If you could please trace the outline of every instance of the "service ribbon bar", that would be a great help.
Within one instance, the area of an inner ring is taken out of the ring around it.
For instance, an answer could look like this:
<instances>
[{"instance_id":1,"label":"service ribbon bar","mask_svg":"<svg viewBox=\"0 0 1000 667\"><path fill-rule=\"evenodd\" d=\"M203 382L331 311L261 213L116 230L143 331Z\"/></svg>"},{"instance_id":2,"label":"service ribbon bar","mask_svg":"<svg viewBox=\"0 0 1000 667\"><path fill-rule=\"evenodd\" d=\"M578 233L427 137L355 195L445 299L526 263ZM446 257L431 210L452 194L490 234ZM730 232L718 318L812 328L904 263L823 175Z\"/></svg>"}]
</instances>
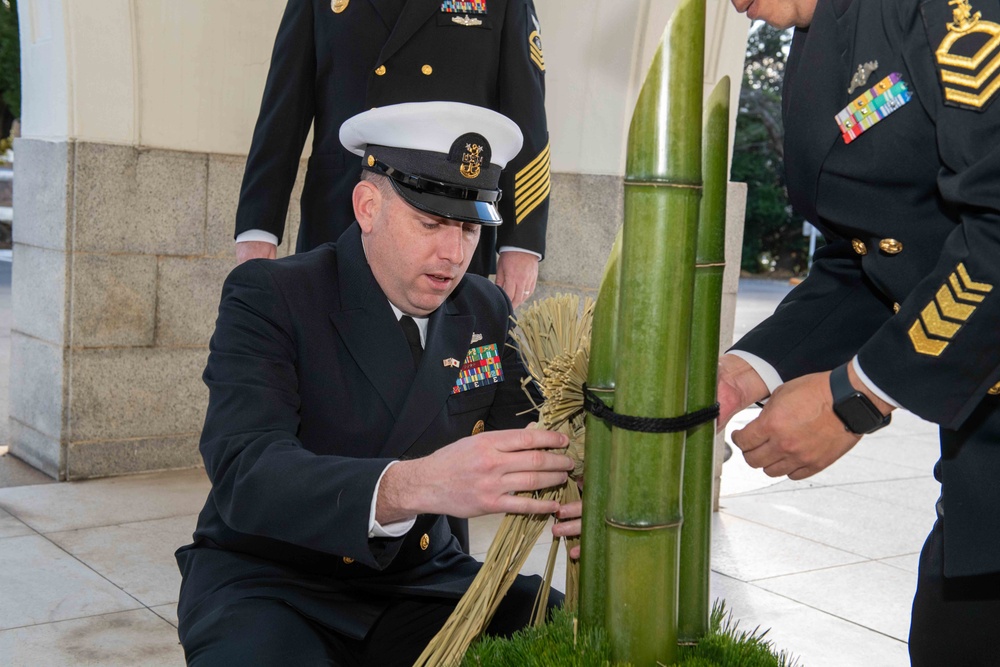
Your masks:
<instances>
[{"instance_id":1,"label":"service ribbon bar","mask_svg":"<svg viewBox=\"0 0 1000 667\"><path fill-rule=\"evenodd\" d=\"M913 95L899 73L892 73L853 101L836 115L835 119L844 139L845 144L849 144L867 130L911 100Z\"/></svg>"},{"instance_id":2,"label":"service ribbon bar","mask_svg":"<svg viewBox=\"0 0 1000 667\"><path fill-rule=\"evenodd\" d=\"M452 390L452 395L470 389L477 388L503 381L503 375L500 357L498 353L497 344L488 345L470 349L462 365L456 382Z\"/></svg>"},{"instance_id":3,"label":"service ribbon bar","mask_svg":"<svg viewBox=\"0 0 1000 667\"><path fill-rule=\"evenodd\" d=\"M443 0L440 11L446 13L483 14L487 14L486 0Z\"/></svg>"}]
</instances>

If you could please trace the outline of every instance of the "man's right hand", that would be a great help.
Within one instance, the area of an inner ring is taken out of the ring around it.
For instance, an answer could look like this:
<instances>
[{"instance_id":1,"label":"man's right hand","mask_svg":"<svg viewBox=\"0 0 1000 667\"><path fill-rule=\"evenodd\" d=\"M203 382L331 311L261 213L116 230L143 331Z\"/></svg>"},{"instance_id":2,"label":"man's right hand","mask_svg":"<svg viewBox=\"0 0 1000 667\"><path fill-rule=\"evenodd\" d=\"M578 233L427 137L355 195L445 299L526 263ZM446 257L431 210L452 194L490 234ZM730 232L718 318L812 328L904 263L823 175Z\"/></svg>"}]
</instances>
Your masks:
<instances>
[{"instance_id":1,"label":"man's right hand","mask_svg":"<svg viewBox=\"0 0 1000 667\"><path fill-rule=\"evenodd\" d=\"M237 265L241 264L251 259L261 258L266 259L276 259L276 245L263 241L244 241L236 243L236 251Z\"/></svg>"},{"instance_id":2,"label":"man's right hand","mask_svg":"<svg viewBox=\"0 0 1000 667\"><path fill-rule=\"evenodd\" d=\"M444 514L466 518L496 513L535 514L552 514L560 508L559 503L519 496L516 492L537 490L563 485L573 467L573 461L565 454L543 450L566 448L569 439L563 434L529 427L525 429L494 431L466 437L447 446L424 458L399 462L387 470L380 485L376 509L376 520L383 525L410 518L418 514Z\"/></svg>"}]
</instances>

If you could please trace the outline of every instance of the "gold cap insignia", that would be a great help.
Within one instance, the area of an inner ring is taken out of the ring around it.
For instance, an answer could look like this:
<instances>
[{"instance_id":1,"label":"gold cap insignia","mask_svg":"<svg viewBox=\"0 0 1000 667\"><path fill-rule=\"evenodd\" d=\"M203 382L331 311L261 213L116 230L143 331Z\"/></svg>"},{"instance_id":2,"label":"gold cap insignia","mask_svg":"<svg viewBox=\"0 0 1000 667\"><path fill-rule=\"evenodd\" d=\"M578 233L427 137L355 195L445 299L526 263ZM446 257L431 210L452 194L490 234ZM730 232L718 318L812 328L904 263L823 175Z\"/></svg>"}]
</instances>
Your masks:
<instances>
[{"instance_id":1,"label":"gold cap insignia","mask_svg":"<svg viewBox=\"0 0 1000 667\"><path fill-rule=\"evenodd\" d=\"M342 12L346 9L349 4L349 0L332 0L332 11L338 14Z\"/></svg>"},{"instance_id":2,"label":"gold cap insignia","mask_svg":"<svg viewBox=\"0 0 1000 667\"><path fill-rule=\"evenodd\" d=\"M1000 66L1000 24L982 19L982 13L973 9L968 0L950 0L949 5L953 6L951 22L947 24L947 32L935 51L935 57L938 64L946 104L977 110L982 110L990 103L1000 88L1000 76L994 76ZM970 55L963 55L963 51L968 54L978 42L982 44ZM961 43L969 36L974 41Z\"/></svg>"},{"instance_id":3,"label":"gold cap insignia","mask_svg":"<svg viewBox=\"0 0 1000 667\"><path fill-rule=\"evenodd\" d=\"M470 179L478 177L481 171L482 155L481 156L482 148L479 144L466 144L465 148L465 152L462 156L462 163L460 167L460 172L463 177Z\"/></svg>"},{"instance_id":4,"label":"gold cap insignia","mask_svg":"<svg viewBox=\"0 0 1000 667\"><path fill-rule=\"evenodd\" d=\"M375 165L376 161L375 157L373 155L369 155L367 159L367 163L369 167L373 167Z\"/></svg>"},{"instance_id":5,"label":"gold cap insignia","mask_svg":"<svg viewBox=\"0 0 1000 667\"><path fill-rule=\"evenodd\" d=\"M474 426L472 431L472 435L476 435L485 431L485 424L483 420L478 420Z\"/></svg>"}]
</instances>

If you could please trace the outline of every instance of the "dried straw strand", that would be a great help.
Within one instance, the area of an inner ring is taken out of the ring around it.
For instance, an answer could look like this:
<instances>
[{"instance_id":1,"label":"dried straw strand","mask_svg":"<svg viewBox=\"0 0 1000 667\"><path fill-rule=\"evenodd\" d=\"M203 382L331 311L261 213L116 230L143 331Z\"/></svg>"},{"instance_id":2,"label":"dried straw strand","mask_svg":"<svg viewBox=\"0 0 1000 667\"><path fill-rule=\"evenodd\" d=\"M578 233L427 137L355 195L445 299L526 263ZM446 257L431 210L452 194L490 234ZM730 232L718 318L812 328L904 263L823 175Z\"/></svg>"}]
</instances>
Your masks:
<instances>
[{"instance_id":1,"label":"dried straw strand","mask_svg":"<svg viewBox=\"0 0 1000 667\"><path fill-rule=\"evenodd\" d=\"M538 427L565 433L571 441L567 451L576 464L574 476L583 472L584 428L582 386L586 378L589 354L589 337L594 304L588 297L581 306L579 296L561 294L532 304L518 319L514 334L515 342L530 376L539 385L544 401L537 407L539 414ZM549 519L549 515L523 515L507 514L503 519L478 575L458 603L455 610L415 663L415 667L452 667L459 664L469 646L487 627L507 591L513 583ZM572 479L564 486L519 494L563 502L579 497L576 481ZM543 618L559 540L554 542L542 589L536 602L535 615ZM567 584L567 601L571 596L575 603L578 564L568 561Z\"/></svg>"}]
</instances>

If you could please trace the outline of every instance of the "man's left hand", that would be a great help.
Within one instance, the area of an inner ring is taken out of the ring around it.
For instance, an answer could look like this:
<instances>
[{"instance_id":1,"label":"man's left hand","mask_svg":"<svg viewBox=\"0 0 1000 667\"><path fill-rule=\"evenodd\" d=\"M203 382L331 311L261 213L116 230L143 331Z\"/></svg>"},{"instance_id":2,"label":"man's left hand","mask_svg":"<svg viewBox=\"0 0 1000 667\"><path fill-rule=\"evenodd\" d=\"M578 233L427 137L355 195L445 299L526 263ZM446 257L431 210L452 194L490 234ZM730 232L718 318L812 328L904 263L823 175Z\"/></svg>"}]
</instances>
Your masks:
<instances>
[{"instance_id":1,"label":"man's left hand","mask_svg":"<svg viewBox=\"0 0 1000 667\"><path fill-rule=\"evenodd\" d=\"M514 308L519 306L534 292L537 280L539 258L535 255L530 253L515 251L506 251L500 253L497 261L496 284L502 288L511 300Z\"/></svg>"},{"instance_id":2,"label":"man's left hand","mask_svg":"<svg viewBox=\"0 0 1000 667\"><path fill-rule=\"evenodd\" d=\"M829 381L829 371L802 376L781 385L774 391L759 416L744 428L732 433L733 442L741 449L748 464L755 468L762 468L768 476L777 477L785 475L794 480L803 479L823 470L845 454L860 440L860 436L848 431L832 409L832 397Z\"/></svg>"}]
</instances>

